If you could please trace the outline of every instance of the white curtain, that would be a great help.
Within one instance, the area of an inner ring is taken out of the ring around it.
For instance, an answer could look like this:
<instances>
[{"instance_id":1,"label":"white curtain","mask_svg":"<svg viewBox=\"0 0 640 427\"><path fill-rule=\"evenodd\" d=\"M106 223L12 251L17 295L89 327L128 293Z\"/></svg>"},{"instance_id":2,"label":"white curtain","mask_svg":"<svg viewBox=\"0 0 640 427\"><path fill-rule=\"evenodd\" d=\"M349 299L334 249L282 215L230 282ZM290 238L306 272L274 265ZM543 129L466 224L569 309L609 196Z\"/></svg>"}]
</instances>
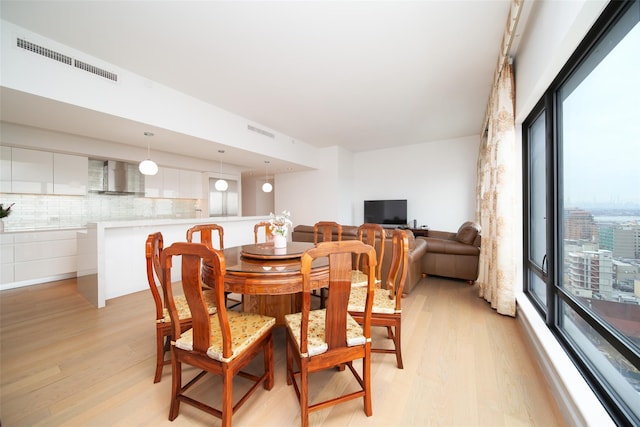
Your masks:
<instances>
[{"instance_id":1,"label":"white curtain","mask_svg":"<svg viewBox=\"0 0 640 427\"><path fill-rule=\"evenodd\" d=\"M515 179L516 167L516 140L514 114L514 86L512 64L504 63L490 98L487 125L481 141L478 163L477 198L478 196L477 218L482 228L482 239L478 282L480 296L487 300L498 313L511 316L516 315L515 288L516 284L517 258L519 252L515 246L515 242L520 241L518 233L516 216L520 214L516 187L519 180Z\"/></svg>"}]
</instances>

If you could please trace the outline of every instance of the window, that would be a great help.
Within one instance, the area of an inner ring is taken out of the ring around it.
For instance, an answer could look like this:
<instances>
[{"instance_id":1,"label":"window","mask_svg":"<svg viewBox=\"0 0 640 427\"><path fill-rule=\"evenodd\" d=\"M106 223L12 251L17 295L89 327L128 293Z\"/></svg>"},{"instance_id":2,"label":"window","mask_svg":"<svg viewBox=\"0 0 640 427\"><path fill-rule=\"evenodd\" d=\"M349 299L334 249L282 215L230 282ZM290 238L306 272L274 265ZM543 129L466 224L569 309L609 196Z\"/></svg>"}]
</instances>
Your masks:
<instances>
[{"instance_id":1,"label":"window","mask_svg":"<svg viewBox=\"0 0 640 427\"><path fill-rule=\"evenodd\" d=\"M638 425L640 421L640 53L640 0L610 4L523 124L525 188L525 291L616 421Z\"/></svg>"}]
</instances>

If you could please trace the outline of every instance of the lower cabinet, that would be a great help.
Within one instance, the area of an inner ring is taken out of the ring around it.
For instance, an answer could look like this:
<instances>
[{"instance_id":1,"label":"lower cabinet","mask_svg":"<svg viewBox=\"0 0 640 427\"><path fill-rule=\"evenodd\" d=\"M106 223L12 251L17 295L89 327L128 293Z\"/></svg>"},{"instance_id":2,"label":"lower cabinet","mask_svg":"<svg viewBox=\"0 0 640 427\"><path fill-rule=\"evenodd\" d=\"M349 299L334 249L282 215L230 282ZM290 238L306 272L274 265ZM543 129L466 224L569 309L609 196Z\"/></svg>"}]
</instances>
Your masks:
<instances>
[{"instance_id":1,"label":"lower cabinet","mask_svg":"<svg viewBox=\"0 0 640 427\"><path fill-rule=\"evenodd\" d=\"M71 230L58 230L31 232L24 232L3 234L0 240L2 253L2 261L0 275L0 289L6 289L51 281L75 276L77 269L77 229Z\"/></svg>"}]
</instances>

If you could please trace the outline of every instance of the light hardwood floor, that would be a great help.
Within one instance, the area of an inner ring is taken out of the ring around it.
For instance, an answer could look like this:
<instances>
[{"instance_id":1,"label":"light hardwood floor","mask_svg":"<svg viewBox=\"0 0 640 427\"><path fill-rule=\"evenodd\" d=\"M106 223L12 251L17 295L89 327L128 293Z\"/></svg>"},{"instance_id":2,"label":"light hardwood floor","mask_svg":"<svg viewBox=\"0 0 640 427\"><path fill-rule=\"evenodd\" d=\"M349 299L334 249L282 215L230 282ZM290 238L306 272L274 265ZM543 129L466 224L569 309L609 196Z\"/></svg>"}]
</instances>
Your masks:
<instances>
[{"instance_id":1,"label":"light hardwood floor","mask_svg":"<svg viewBox=\"0 0 640 427\"><path fill-rule=\"evenodd\" d=\"M154 343L153 303L148 290L108 301L106 308L98 310L76 293L74 279L0 292L0 342L1 346L0 419L3 426L162 426L221 425L218 419L183 404L178 418L171 424L168 419L171 378L170 366L166 366L161 383L153 384L155 348ZM360 399L312 413L309 422L316 426L562 426L566 425L516 320L496 314L485 301L477 297L477 286L469 286L465 282L430 277L423 280L403 302L403 332L404 370L396 369L394 355L374 354L372 360L373 416L367 419ZM236 426L296 426L300 424L299 408L293 389L285 383L284 330L277 330L275 337L276 382L271 392L260 388L233 417ZM310 399L350 386L348 372L328 371L311 376ZM210 395L212 402L219 394L218 380L209 379L196 392ZM386 339L381 329L373 336L377 343ZM243 380L238 378L236 389L244 386Z\"/></svg>"}]
</instances>

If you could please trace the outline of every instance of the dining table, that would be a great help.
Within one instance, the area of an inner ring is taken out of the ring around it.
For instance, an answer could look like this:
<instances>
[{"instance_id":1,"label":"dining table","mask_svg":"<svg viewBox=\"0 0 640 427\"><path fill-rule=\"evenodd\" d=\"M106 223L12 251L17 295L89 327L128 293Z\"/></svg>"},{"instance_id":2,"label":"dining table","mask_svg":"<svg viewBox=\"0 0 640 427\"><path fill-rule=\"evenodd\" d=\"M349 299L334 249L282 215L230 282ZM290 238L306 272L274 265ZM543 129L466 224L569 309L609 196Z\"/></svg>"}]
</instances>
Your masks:
<instances>
[{"instance_id":1,"label":"dining table","mask_svg":"<svg viewBox=\"0 0 640 427\"><path fill-rule=\"evenodd\" d=\"M284 326L284 315L301 311L302 296L301 257L305 251L316 246L312 243L306 242L288 242L285 248L276 248L272 242L266 242L225 248L224 253L226 268L224 284L226 292L242 294L242 310L275 317L277 326ZM329 274L328 258L319 258L313 262L310 277L310 289L318 289L328 286ZM204 263L202 270L202 280L205 285L212 283L214 272L211 265Z\"/></svg>"}]
</instances>

